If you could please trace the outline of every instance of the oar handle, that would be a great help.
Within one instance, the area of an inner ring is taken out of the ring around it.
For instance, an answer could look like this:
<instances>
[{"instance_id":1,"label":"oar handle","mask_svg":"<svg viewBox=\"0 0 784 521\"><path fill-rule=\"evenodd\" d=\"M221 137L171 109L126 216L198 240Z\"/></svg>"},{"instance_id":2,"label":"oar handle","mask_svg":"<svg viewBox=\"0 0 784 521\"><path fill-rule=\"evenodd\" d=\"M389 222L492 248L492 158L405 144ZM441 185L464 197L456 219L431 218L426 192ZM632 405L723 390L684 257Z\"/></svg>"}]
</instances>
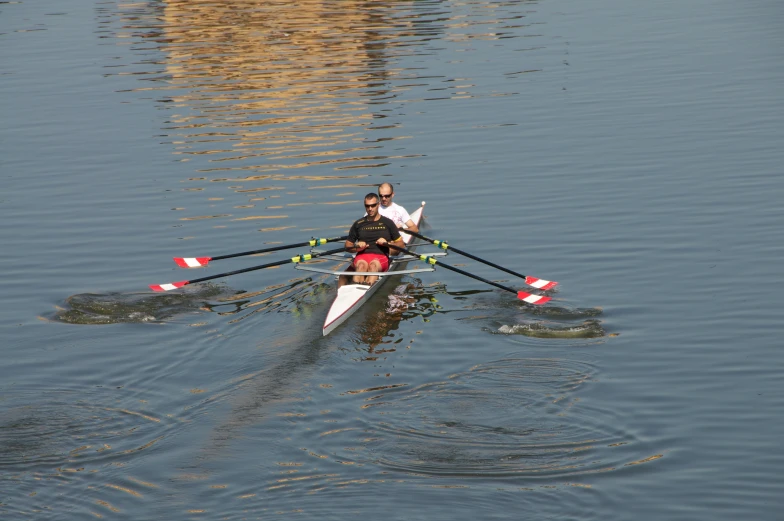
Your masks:
<instances>
[{"instance_id":1,"label":"oar handle","mask_svg":"<svg viewBox=\"0 0 784 521\"><path fill-rule=\"evenodd\" d=\"M340 237L326 238L314 239L300 243L267 248L263 249L255 250L220 256L212 257L211 260L219 260L257 254L283 250L298 247L307 246L311 246L311 247L341 240L345 240L348 236L344 236Z\"/></svg>"},{"instance_id":2,"label":"oar handle","mask_svg":"<svg viewBox=\"0 0 784 521\"><path fill-rule=\"evenodd\" d=\"M517 294L518 291L509 287L497 283L473 274L463 270L443 263L437 260L436 258L425 255L420 255L403 248L390 244L386 244L391 248L395 249L418 258L423 261L427 262L432 265L438 264L440 266L446 269L450 270L486 283L507 291Z\"/></svg>"}]
</instances>

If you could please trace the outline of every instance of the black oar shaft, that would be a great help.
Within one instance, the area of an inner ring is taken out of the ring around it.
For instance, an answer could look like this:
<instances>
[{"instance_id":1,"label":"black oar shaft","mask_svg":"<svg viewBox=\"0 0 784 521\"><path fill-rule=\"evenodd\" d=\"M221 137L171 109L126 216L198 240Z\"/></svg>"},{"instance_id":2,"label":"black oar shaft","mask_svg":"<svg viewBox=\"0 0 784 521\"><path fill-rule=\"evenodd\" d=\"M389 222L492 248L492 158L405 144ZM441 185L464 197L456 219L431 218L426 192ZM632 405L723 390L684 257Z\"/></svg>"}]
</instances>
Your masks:
<instances>
[{"instance_id":1,"label":"black oar shaft","mask_svg":"<svg viewBox=\"0 0 784 521\"><path fill-rule=\"evenodd\" d=\"M500 270L524 279L526 279L526 275L521 274L484 259L478 257L447 244L443 241L432 239L418 233L404 230L405 233L412 235L440 247L445 250L450 249L456 253L457 253Z\"/></svg>"},{"instance_id":2,"label":"black oar shaft","mask_svg":"<svg viewBox=\"0 0 784 521\"><path fill-rule=\"evenodd\" d=\"M238 274L272 267L282 265L293 262L296 263L326 255L334 254L344 252L346 248L340 248L324 252L296 256L291 258L279 261L233 271L200 278L188 281L188 284L196 283L214 279ZM305 243L305 245L309 245L309 243Z\"/></svg>"},{"instance_id":3,"label":"black oar shaft","mask_svg":"<svg viewBox=\"0 0 784 521\"><path fill-rule=\"evenodd\" d=\"M497 283L473 274L466 271L443 263L432 257L424 255L420 255L403 248L388 243L389 247L418 258L433 265L437 265L449 270L456 272L469 277L494 286L507 291L517 294L518 291L509 287Z\"/></svg>"},{"instance_id":4,"label":"black oar shaft","mask_svg":"<svg viewBox=\"0 0 784 521\"><path fill-rule=\"evenodd\" d=\"M347 235L346 236L338 237L322 239L316 239L299 243L268 248L237 253L213 257L210 260L219 260L237 257L270 252L306 246L314 246L346 239Z\"/></svg>"}]
</instances>

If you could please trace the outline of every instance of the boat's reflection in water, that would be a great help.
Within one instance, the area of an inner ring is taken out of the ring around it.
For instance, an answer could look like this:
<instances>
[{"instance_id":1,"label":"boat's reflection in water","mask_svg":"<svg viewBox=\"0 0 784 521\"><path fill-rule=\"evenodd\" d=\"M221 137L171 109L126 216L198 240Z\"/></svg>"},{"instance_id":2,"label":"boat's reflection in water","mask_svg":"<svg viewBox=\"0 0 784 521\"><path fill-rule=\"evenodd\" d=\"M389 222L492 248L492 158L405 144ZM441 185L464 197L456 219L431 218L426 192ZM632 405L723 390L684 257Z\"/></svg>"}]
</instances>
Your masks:
<instances>
[{"instance_id":1,"label":"boat's reflection in water","mask_svg":"<svg viewBox=\"0 0 784 521\"><path fill-rule=\"evenodd\" d=\"M396 288L384 298L379 294L375 302L369 302L366 311L356 323L354 327L356 332L355 340L369 354L362 359L370 361L376 360L385 353L396 351L398 344L403 343L403 337L395 334L401 321L411 319L418 316L425 320L435 311L435 300L419 280L404 282L390 281L390 286Z\"/></svg>"}]
</instances>

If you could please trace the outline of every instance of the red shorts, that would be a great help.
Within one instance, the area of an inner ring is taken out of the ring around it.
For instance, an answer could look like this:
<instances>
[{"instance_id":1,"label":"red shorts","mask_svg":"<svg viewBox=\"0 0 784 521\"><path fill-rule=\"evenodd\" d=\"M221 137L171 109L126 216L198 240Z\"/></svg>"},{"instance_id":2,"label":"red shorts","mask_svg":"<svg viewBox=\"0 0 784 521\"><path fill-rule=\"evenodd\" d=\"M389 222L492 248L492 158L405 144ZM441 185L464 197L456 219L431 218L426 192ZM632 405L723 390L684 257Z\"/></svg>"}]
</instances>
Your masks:
<instances>
[{"instance_id":1,"label":"red shorts","mask_svg":"<svg viewBox=\"0 0 784 521\"><path fill-rule=\"evenodd\" d=\"M356 264L357 260L365 260L369 265L371 261L376 260L380 261L381 267L381 271L386 272L389 267L389 262L388 257L382 254L366 253L360 253L355 256L353 264L356 270Z\"/></svg>"}]
</instances>

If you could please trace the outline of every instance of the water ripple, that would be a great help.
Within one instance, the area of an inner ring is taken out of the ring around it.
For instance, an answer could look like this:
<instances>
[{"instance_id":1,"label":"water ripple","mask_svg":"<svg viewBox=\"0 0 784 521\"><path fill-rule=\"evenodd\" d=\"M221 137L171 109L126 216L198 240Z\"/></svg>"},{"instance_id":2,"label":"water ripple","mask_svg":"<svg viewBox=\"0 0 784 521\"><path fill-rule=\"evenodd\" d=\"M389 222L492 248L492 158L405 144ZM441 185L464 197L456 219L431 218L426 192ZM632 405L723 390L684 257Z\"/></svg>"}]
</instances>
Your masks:
<instances>
[{"instance_id":1,"label":"water ripple","mask_svg":"<svg viewBox=\"0 0 784 521\"><path fill-rule=\"evenodd\" d=\"M372 410L380 421L367 426L366 435L373 441L367 444L377 463L387 468L416 475L481 477L486 476L561 476L604 471L623 465L625 455L613 454L611 447L624 445L633 440L631 433L620 431L612 426L618 424L611 411L596 410L579 403L577 392L595 377L596 369L588 363L561 359L503 359L474 367L463 373L451 375L448 380L410 388L400 387L370 390L375 394L365 400L378 402Z\"/></svg>"},{"instance_id":2,"label":"water ripple","mask_svg":"<svg viewBox=\"0 0 784 521\"><path fill-rule=\"evenodd\" d=\"M112 463L117 464L153 447L177 422L168 417L160 417L143 409L134 409L97 404L85 399L76 399L72 401L52 400L42 403L15 407L5 410L0 418L0 465L18 478L25 474L44 472L51 476L72 473L98 470Z\"/></svg>"}]
</instances>

